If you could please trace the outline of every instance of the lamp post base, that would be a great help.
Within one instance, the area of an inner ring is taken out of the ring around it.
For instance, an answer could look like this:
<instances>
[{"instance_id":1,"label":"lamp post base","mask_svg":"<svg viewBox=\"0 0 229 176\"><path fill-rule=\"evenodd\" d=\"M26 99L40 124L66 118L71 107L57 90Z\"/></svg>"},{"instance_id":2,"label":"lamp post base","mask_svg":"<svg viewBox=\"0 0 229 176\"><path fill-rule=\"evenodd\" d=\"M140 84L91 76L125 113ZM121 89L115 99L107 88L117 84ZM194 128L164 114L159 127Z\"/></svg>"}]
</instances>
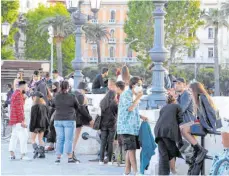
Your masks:
<instances>
[{"instance_id":1,"label":"lamp post base","mask_svg":"<svg viewBox=\"0 0 229 176\"><path fill-rule=\"evenodd\" d=\"M82 70L75 70L74 75L74 89L75 91L78 87L79 83L83 81L83 75L81 71Z\"/></svg>"}]
</instances>

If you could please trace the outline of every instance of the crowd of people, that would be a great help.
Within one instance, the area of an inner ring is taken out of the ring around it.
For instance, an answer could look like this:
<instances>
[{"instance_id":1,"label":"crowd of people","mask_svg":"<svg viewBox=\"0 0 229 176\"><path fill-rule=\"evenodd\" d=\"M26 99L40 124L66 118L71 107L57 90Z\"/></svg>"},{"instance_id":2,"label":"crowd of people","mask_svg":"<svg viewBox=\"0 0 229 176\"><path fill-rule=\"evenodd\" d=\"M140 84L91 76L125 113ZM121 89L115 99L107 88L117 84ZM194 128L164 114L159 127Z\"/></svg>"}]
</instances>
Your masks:
<instances>
[{"instance_id":1,"label":"crowd of people","mask_svg":"<svg viewBox=\"0 0 229 176\"><path fill-rule=\"evenodd\" d=\"M76 156L75 152L80 133L83 126L88 126L93 128L95 122L90 114L88 107L88 102L86 94L89 90L87 83L80 82L77 90L74 90L72 80L64 80L55 69L51 78L48 72L44 77L39 71L34 71L31 81L27 84L23 79L22 73L18 73L17 77L14 81L13 86L8 85L9 91L7 94L7 103L10 109L10 125L12 125L12 133L9 146L10 159L14 161L18 138L20 142L21 160L31 160L27 155L28 127L31 134L31 141L34 152L34 158L45 158L45 150L50 151L55 149L56 155L55 164L61 163L62 154L66 153L68 157L68 163L79 163L80 161ZM149 134L139 133L140 128L149 128L141 124L141 120L146 123L149 117L142 115L139 110L139 103L143 95L143 80L139 77L131 75L127 66L124 66L118 73L116 78L109 78L109 68L103 68L100 74L96 76L92 86L92 92L95 94L105 94L100 103L101 115L101 121L100 125L101 137L100 153L99 164L104 164L107 156L109 165L113 165L113 145L115 140L119 140L120 151L124 145L125 155L125 169L124 174L129 175L132 171L135 176L138 173L136 157L136 151L142 147L143 152L150 152L150 159L154 152L147 151L143 146L144 140L143 135L147 136L151 135L151 131L145 130ZM177 157L181 157L181 153L187 148L187 144L190 143L194 150L192 162L202 162L208 151L201 147L198 143L195 137L191 134L190 127L199 120L202 125L206 122L204 128L211 130L216 130L214 112L216 108L211 98L201 83L197 82L187 85L185 78L173 78L172 82L167 78L167 94L168 92L167 103L160 109L160 116L155 127L154 132L155 141L151 136L150 150L154 150L157 142L159 153L159 175L168 175L171 173L176 174L175 163ZM24 106L25 100L31 96L33 104L31 111L30 123L26 124L24 112ZM47 139L46 144L43 138Z\"/></svg>"}]
</instances>

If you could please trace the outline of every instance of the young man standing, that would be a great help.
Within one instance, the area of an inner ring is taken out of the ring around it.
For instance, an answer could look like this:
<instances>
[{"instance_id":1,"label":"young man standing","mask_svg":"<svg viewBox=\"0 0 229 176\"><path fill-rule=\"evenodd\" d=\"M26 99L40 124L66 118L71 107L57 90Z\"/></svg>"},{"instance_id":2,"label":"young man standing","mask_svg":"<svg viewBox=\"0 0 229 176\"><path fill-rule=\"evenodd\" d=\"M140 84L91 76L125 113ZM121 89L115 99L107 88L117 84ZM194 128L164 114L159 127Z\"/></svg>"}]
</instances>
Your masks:
<instances>
[{"instance_id":1,"label":"young man standing","mask_svg":"<svg viewBox=\"0 0 229 176\"><path fill-rule=\"evenodd\" d=\"M52 83L56 82L60 82L59 83L63 81L64 80L63 77L60 76L57 70L53 70L52 74L53 72L53 78Z\"/></svg>"},{"instance_id":2,"label":"young man standing","mask_svg":"<svg viewBox=\"0 0 229 176\"><path fill-rule=\"evenodd\" d=\"M107 90L107 79L105 82L104 79L106 77L108 77L108 72L109 72L108 68L103 68L102 70L102 74L97 75L94 81L92 86L92 90L93 94L105 94Z\"/></svg>"},{"instance_id":3,"label":"young man standing","mask_svg":"<svg viewBox=\"0 0 229 176\"><path fill-rule=\"evenodd\" d=\"M25 100L24 95L27 88L26 82L24 81L20 81L19 83L19 87L13 94L11 98L11 107L10 120L9 125L13 126L12 127L12 132L9 146L10 158L12 160L13 160L17 157L15 157L15 152L17 144L18 138L20 142L21 159L24 160L31 160L26 156L27 150L27 145L28 135L27 126L25 122L24 111L24 106Z\"/></svg>"},{"instance_id":4,"label":"young man standing","mask_svg":"<svg viewBox=\"0 0 229 176\"><path fill-rule=\"evenodd\" d=\"M184 78L179 78L174 81L176 83L175 85L175 89L178 94L179 94L177 100L177 101L180 106L182 110L183 116L183 123L180 124L180 127L182 135L190 144L191 142L193 149L194 147L194 152L193 159L195 159L197 163L201 162L204 158L206 155L208 151L199 145L197 141L193 135L192 137L190 130L190 126L195 123L194 122L195 118L193 97L191 93L187 90L187 87L186 82Z\"/></svg>"}]
</instances>

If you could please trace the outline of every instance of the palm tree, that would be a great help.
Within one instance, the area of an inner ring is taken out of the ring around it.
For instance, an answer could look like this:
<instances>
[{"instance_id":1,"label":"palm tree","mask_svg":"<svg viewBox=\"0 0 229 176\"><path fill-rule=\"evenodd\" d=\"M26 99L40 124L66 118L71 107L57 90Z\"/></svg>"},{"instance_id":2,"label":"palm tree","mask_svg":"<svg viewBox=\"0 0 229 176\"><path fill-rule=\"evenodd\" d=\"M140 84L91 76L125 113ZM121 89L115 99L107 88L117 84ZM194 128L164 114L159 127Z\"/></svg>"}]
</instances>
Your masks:
<instances>
[{"instance_id":1,"label":"palm tree","mask_svg":"<svg viewBox=\"0 0 229 176\"><path fill-rule=\"evenodd\" d=\"M222 15L222 11L218 10L213 10L208 13L203 14L202 16L205 20L206 21L205 28L209 27L210 26L214 27L214 63L214 68L215 86L215 95L218 96L220 95L220 91L219 74L219 66L218 49L218 38L219 28L224 26L228 28L229 28L229 25L225 17L225 16Z\"/></svg>"},{"instance_id":2,"label":"palm tree","mask_svg":"<svg viewBox=\"0 0 229 176\"><path fill-rule=\"evenodd\" d=\"M53 27L54 39L56 44L57 62L57 66L59 74L62 75L63 69L62 50L62 46L61 46L64 39L66 38L75 31L75 27L73 23L71 22L70 18L69 18L65 16L57 15L53 17L49 17L43 20L39 23L38 31L39 31L41 35L48 32L48 27L51 26Z\"/></svg>"},{"instance_id":3,"label":"palm tree","mask_svg":"<svg viewBox=\"0 0 229 176\"><path fill-rule=\"evenodd\" d=\"M100 42L104 39L108 39L109 32L107 31L107 27L102 24L93 24L89 23L85 25L82 28L85 33L86 39L86 41L91 41L96 43L97 47L98 63L101 63L101 55Z\"/></svg>"},{"instance_id":4,"label":"palm tree","mask_svg":"<svg viewBox=\"0 0 229 176\"><path fill-rule=\"evenodd\" d=\"M224 14L224 15L228 17L229 15L229 0L225 1L227 2L222 3L221 9Z\"/></svg>"}]
</instances>

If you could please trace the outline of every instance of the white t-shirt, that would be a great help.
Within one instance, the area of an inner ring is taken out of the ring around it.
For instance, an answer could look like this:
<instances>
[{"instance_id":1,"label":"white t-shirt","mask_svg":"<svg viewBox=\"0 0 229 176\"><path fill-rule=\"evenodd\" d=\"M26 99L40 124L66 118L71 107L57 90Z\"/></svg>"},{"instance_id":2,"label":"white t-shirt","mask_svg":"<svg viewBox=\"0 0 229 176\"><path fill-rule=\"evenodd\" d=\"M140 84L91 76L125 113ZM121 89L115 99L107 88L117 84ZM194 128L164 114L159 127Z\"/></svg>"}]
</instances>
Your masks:
<instances>
[{"instance_id":1,"label":"white t-shirt","mask_svg":"<svg viewBox=\"0 0 229 176\"><path fill-rule=\"evenodd\" d=\"M52 80L53 84L55 82L59 82L59 83L64 80L63 77L59 76L57 78Z\"/></svg>"},{"instance_id":2,"label":"white t-shirt","mask_svg":"<svg viewBox=\"0 0 229 176\"><path fill-rule=\"evenodd\" d=\"M122 75L120 74L117 79L117 82L120 81L124 82L122 78ZM129 86L127 84L125 87L125 90L128 90L129 88ZM132 78L131 74L130 76L130 80Z\"/></svg>"}]
</instances>

